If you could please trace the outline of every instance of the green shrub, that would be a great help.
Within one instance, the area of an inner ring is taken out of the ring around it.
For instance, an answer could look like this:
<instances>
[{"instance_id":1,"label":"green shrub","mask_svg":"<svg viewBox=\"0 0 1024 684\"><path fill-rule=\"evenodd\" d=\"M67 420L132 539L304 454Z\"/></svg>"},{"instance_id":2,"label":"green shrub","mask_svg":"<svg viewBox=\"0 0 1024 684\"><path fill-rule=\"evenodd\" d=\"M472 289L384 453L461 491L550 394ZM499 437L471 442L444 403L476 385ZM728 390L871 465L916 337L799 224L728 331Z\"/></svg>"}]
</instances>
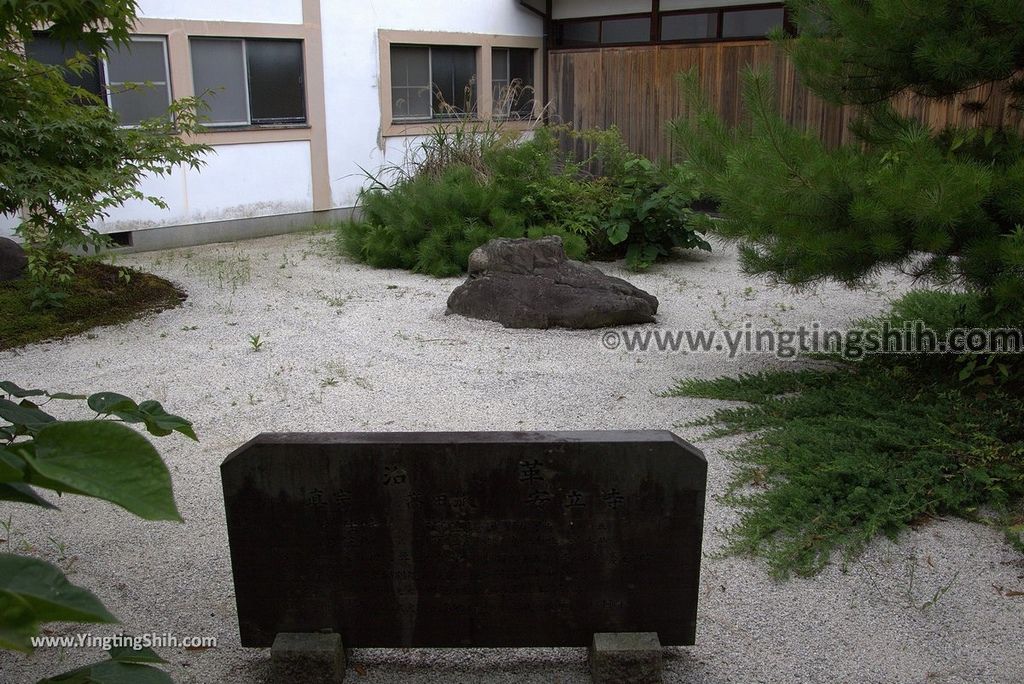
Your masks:
<instances>
[{"instance_id":1,"label":"green shrub","mask_svg":"<svg viewBox=\"0 0 1024 684\"><path fill-rule=\"evenodd\" d=\"M379 268L403 268L440 277L453 276L464 272L470 251L491 239L499 237L524 237L526 230L521 218L507 211L501 204L499 191L495 185L481 182L470 167L454 165L436 179L423 175L400 181L389 190L376 188L363 192L360 202L364 216L360 220L347 222L340 229L339 243L352 257Z\"/></svg>"},{"instance_id":2,"label":"green shrub","mask_svg":"<svg viewBox=\"0 0 1024 684\"><path fill-rule=\"evenodd\" d=\"M634 270L646 270L657 260L671 256L675 248L694 248L710 251L711 247L690 225L693 213L688 206L699 198L690 174L679 167L662 169L640 155L632 155L624 163L618 176L612 178L613 198L604 221L605 229L593 242L595 251L606 251L624 256L629 267Z\"/></svg>"},{"instance_id":3,"label":"green shrub","mask_svg":"<svg viewBox=\"0 0 1024 684\"><path fill-rule=\"evenodd\" d=\"M549 128L535 130L533 137L516 145L509 145L493 148L486 157L495 182L501 188L505 206L521 214L526 224L534 226L558 226L567 233L589 237L600 229L605 219L612 195L607 178L590 176L583 172L581 164L562 158L556 133Z\"/></svg>"},{"instance_id":4,"label":"green shrub","mask_svg":"<svg viewBox=\"0 0 1024 684\"><path fill-rule=\"evenodd\" d=\"M679 169L662 169L627 150L616 129L588 134L596 149L593 157L577 162L563 157L556 129L538 128L529 140L516 140L488 129L482 132L440 127L420 144L414 160L403 167L386 168L380 176L370 176L372 186L361 194L362 219L341 225L337 236L339 250L374 267L410 269L437 276L453 276L465 271L470 251L493 238L556 235L562 237L569 258L584 260L592 254L613 258L625 257L630 267L639 270L670 254L675 247L709 249L709 245L689 227L689 203L696 198L689 177ZM592 176L587 169L595 165L607 170L608 175Z\"/></svg>"},{"instance_id":5,"label":"green shrub","mask_svg":"<svg viewBox=\"0 0 1024 684\"><path fill-rule=\"evenodd\" d=\"M985 296L977 291L958 292L954 293L928 290L914 290L896 300L888 314L858 322L858 328L879 327L885 322L894 328L920 321L941 336L954 329L972 329L982 327L990 329L1023 328L1021 321L1015 319L1012 311L1005 311L1002 317L996 318L987 306ZM989 387L1017 387L1024 390L1024 364L1020 353L991 353L987 354L966 354L959 356L932 354L908 357L906 361L918 373L931 373L943 381L952 380L963 387L983 390Z\"/></svg>"},{"instance_id":6,"label":"green shrub","mask_svg":"<svg viewBox=\"0 0 1024 684\"><path fill-rule=\"evenodd\" d=\"M999 391L981 395L914 375L905 365L863 364L837 371L772 372L735 379L680 382L673 395L749 401L752 405L718 410L702 424L717 426L713 436L754 432L751 441L731 455L740 465L726 499L744 510L739 524L730 532L731 551L765 556L774 574L784 576L791 572L806 575L817 573L837 550L851 560L878 534L894 535L916 521L947 514L976 519L982 506L998 513L1008 528L1021 522L1012 516L1024 493L1024 404L1018 396Z\"/></svg>"},{"instance_id":7,"label":"green shrub","mask_svg":"<svg viewBox=\"0 0 1024 684\"><path fill-rule=\"evenodd\" d=\"M973 326L983 319L983 314L981 298L976 292L948 292L932 290L915 290L907 293L892 303L890 312L886 315L872 320L879 322L886 320L895 325L916 321L924 321L933 330L944 333L952 329Z\"/></svg>"},{"instance_id":8,"label":"green shrub","mask_svg":"<svg viewBox=\"0 0 1024 684\"><path fill-rule=\"evenodd\" d=\"M752 434L750 441L730 455L739 465L726 499L743 510L739 524L730 531L730 551L765 556L774 575L815 574L838 552L847 560L854 559L877 534L893 536L913 523L937 516L954 515L1000 525L1014 545L1021 547L1024 524L1024 382L1012 369L1019 355L878 355L853 363L839 361L833 370L777 371L731 378L680 381L669 395L748 402L745 406L720 409L696 424L714 426L713 436ZM920 321L940 334L952 328L974 327L984 314L980 293L911 292L897 300L887 316L858 323L857 327L883 322Z\"/></svg>"},{"instance_id":9,"label":"green shrub","mask_svg":"<svg viewBox=\"0 0 1024 684\"><path fill-rule=\"evenodd\" d=\"M586 259L588 255L588 244L586 239L582 236L567 231L560 227L552 225L546 225L542 226L532 226L527 229L526 237L533 239L537 239L548 236L556 236L561 238L566 254L568 258L581 261Z\"/></svg>"}]
</instances>

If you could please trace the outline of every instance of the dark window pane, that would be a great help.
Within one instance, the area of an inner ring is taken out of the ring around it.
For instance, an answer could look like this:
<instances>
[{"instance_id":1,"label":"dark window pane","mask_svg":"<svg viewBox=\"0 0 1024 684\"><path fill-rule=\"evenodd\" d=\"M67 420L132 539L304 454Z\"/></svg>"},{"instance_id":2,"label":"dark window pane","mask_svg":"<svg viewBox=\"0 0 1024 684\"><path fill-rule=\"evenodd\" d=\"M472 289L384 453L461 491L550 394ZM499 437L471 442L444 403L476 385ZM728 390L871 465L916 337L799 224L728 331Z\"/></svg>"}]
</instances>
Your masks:
<instances>
[{"instance_id":1,"label":"dark window pane","mask_svg":"<svg viewBox=\"0 0 1024 684\"><path fill-rule=\"evenodd\" d=\"M556 43L559 47L576 46L590 46L599 44L600 22L596 21L586 21L584 22L562 22L555 24Z\"/></svg>"},{"instance_id":2,"label":"dark window pane","mask_svg":"<svg viewBox=\"0 0 1024 684\"><path fill-rule=\"evenodd\" d=\"M493 113L496 118L519 118L532 116L534 108L534 50L526 48L502 48L492 50Z\"/></svg>"},{"instance_id":3,"label":"dark window pane","mask_svg":"<svg viewBox=\"0 0 1024 684\"><path fill-rule=\"evenodd\" d=\"M431 47L432 84L434 91L434 117L452 116L474 112L476 108L476 49L472 47Z\"/></svg>"},{"instance_id":4,"label":"dark window pane","mask_svg":"<svg viewBox=\"0 0 1024 684\"><path fill-rule=\"evenodd\" d=\"M430 119L431 113L430 47L392 46L391 51L392 114L393 119Z\"/></svg>"},{"instance_id":5,"label":"dark window pane","mask_svg":"<svg viewBox=\"0 0 1024 684\"><path fill-rule=\"evenodd\" d=\"M250 110L252 123L300 123L306 120L303 62L301 41L269 40L246 40L246 48L249 77Z\"/></svg>"},{"instance_id":6,"label":"dark window pane","mask_svg":"<svg viewBox=\"0 0 1024 684\"><path fill-rule=\"evenodd\" d=\"M767 8L765 9L739 10L725 11L723 17L722 37L729 38L762 37L775 28L783 25L784 19L784 8Z\"/></svg>"},{"instance_id":7,"label":"dark window pane","mask_svg":"<svg viewBox=\"0 0 1024 684\"><path fill-rule=\"evenodd\" d=\"M429 63L430 56L428 47L395 46L391 47L391 80L392 86L429 86L430 82Z\"/></svg>"},{"instance_id":8,"label":"dark window pane","mask_svg":"<svg viewBox=\"0 0 1024 684\"><path fill-rule=\"evenodd\" d=\"M133 39L119 49L110 49L106 56L106 77L110 104L124 126L138 124L144 119L168 115L166 110L170 103L170 94L164 40Z\"/></svg>"},{"instance_id":9,"label":"dark window pane","mask_svg":"<svg viewBox=\"0 0 1024 684\"><path fill-rule=\"evenodd\" d=\"M202 97L210 108L202 113L214 124L249 124L249 112L245 76L245 65L242 40L216 39L192 39L191 44L191 53L195 91L196 95Z\"/></svg>"},{"instance_id":10,"label":"dark window pane","mask_svg":"<svg viewBox=\"0 0 1024 684\"><path fill-rule=\"evenodd\" d=\"M397 119L429 119L431 115L431 90L429 86L422 87L392 87L392 118Z\"/></svg>"},{"instance_id":11,"label":"dark window pane","mask_svg":"<svg viewBox=\"0 0 1024 684\"><path fill-rule=\"evenodd\" d=\"M702 13L698 14L671 15L662 17L661 40L666 41L712 39L717 37L717 29L718 17L717 13Z\"/></svg>"},{"instance_id":12,"label":"dark window pane","mask_svg":"<svg viewBox=\"0 0 1024 684\"><path fill-rule=\"evenodd\" d=\"M494 118L507 118L510 112L511 104L513 99L510 88L509 65L509 49L495 48L492 52L492 104Z\"/></svg>"},{"instance_id":13,"label":"dark window pane","mask_svg":"<svg viewBox=\"0 0 1024 684\"><path fill-rule=\"evenodd\" d=\"M163 40L133 40L119 49L110 49L107 54L108 76L111 83L143 83L147 82L167 83L167 75L164 46Z\"/></svg>"},{"instance_id":14,"label":"dark window pane","mask_svg":"<svg viewBox=\"0 0 1024 684\"><path fill-rule=\"evenodd\" d=\"M168 99L166 91L160 87L148 87L132 83L125 85L112 87L110 94L110 106L117 114L122 125L135 125L146 119L167 116Z\"/></svg>"},{"instance_id":15,"label":"dark window pane","mask_svg":"<svg viewBox=\"0 0 1024 684\"><path fill-rule=\"evenodd\" d=\"M501 48L496 48L492 50L492 80L497 81L507 81L509 77L508 73L509 63L509 49Z\"/></svg>"},{"instance_id":16,"label":"dark window pane","mask_svg":"<svg viewBox=\"0 0 1024 684\"><path fill-rule=\"evenodd\" d=\"M601 44L647 43L651 38L651 24L650 17L641 17L639 18L615 19L602 20Z\"/></svg>"},{"instance_id":17,"label":"dark window pane","mask_svg":"<svg viewBox=\"0 0 1024 684\"><path fill-rule=\"evenodd\" d=\"M41 63L56 66L64 66L68 60L84 50L82 46L70 44L63 46L59 40L43 35L36 35L26 45L26 53L29 58ZM99 65L96 56L89 57L90 69L77 74L69 69L65 69L64 74L65 81L75 87L79 87L98 96L102 95Z\"/></svg>"},{"instance_id":18,"label":"dark window pane","mask_svg":"<svg viewBox=\"0 0 1024 684\"><path fill-rule=\"evenodd\" d=\"M534 87L534 51L530 49L511 49L509 53L509 73L514 100L510 103L512 112L521 116L528 116L532 114L535 96Z\"/></svg>"}]
</instances>

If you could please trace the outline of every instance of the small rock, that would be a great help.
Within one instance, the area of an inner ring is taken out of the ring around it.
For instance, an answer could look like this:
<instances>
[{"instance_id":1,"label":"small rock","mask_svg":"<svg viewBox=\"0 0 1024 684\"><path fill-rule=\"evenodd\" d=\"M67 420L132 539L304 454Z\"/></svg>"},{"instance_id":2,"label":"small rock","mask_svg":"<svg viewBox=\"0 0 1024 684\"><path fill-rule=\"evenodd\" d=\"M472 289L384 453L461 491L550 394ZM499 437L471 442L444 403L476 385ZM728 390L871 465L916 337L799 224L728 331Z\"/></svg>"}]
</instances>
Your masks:
<instances>
[{"instance_id":1,"label":"small rock","mask_svg":"<svg viewBox=\"0 0 1024 684\"><path fill-rule=\"evenodd\" d=\"M0 238L0 281L6 281L15 280L21 278L27 267L28 261L24 250L22 246L12 240L5 238Z\"/></svg>"},{"instance_id":2,"label":"small rock","mask_svg":"<svg viewBox=\"0 0 1024 684\"><path fill-rule=\"evenodd\" d=\"M567 259L560 237L550 236L538 240L501 238L493 240L474 250L469 259L469 276L466 282L454 290L448 300L448 312L474 318L496 321L510 328L546 328L557 327L585 329L654 322L659 302L655 297L619 278L606 275L595 267Z\"/></svg>"}]
</instances>

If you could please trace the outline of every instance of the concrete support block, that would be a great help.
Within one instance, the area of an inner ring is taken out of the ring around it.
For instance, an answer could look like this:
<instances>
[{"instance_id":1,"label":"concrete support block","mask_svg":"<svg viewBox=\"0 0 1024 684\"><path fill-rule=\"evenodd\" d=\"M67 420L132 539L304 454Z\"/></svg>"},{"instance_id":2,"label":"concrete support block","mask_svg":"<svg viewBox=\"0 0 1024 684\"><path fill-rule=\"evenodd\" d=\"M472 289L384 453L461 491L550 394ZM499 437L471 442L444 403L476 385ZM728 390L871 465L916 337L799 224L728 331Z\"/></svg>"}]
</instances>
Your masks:
<instances>
[{"instance_id":1,"label":"concrete support block","mask_svg":"<svg viewBox=\"0 0 1024 684\"><path fill-rule=\"evenodd\" d=\"M589 656L592 678L595 684L660 684L662 680L662 648L657 634L653 632L636 632L634 633L598 633L594 634Z\"/></svg>"},{"instance_id":2,"label":"concrete support block","mask_svg":"<svg viewBox=\"0 0 1024 684\"><path fill-rule=\"evenodd\" d=\"M331 633L278 633L271 648L271 658L275 684L340 684L344 679L346 664L346 657L340 635Z\"/></svg>"}]
</instances>

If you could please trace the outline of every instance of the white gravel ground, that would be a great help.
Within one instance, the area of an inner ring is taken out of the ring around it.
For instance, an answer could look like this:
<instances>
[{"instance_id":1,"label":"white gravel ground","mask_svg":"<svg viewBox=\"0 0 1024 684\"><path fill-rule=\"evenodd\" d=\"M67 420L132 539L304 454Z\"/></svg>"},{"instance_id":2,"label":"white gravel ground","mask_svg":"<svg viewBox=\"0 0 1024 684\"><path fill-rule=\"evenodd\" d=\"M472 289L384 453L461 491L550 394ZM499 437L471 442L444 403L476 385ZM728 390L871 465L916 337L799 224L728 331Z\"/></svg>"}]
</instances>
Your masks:
<instances>
[{"instance_id":1,"label":"white gravel ground","mask_svg":"<svg viewBox=\"0 0 1024 684\"><path fill-rule=\"evenodd\" d=\"M127 325L100 329L65 341L0 352L0 376L27 386L82 393L104 390L160 400L168 410L193 419L201 444L176 436L155 442L171 468L184 525L144 523L104 503L69 496L60 513L41 514L20 506L0 506L12 549L32 551L69 569L72 581L94 589L130 632L218 636L220 647L202 651L163 649L177 683L269 682L268 651L239 647L218 466L229 452L261 431L603 429L674 429L704 450L711 465L697 647L667 649L665 682L979 682L1014 684L1024 681L1024 650L1021 646L1024 562L992 529L948 519L873 545L864 558L845 570L833 565L815 578L774 582L760 561L716 557L735 512L717 501L732 467L722 456L737 440L704 440L695 429L675 426L708 414L719 402L658 397L677 377L730 375L788 363L763 355L730 359L716 354L632 354L603 348L600 332L511 331L494 324L444 315L446 295L460 282L354 265L331 255L328 236L304 234L122 257L120 261L170 278L190 293L184 306ZM659 327L673 329L791 325L816 321L837 327L884 308L886 300L909 286L902 276L888 274L866 292L828 286L798 295L740 275L733 250L722 248L636 276L613 263L601 266L660 297ZM588 682L584 650L525 649L521 650L355 650L347 682ZM31 657L0 653L0 682L26 683L100 657L98 651L41 650ZM114 634L114 629L59 625L57 634ZM265 345L254 353L248 336L259 334Z\"/></svg>"}]
</instances>

